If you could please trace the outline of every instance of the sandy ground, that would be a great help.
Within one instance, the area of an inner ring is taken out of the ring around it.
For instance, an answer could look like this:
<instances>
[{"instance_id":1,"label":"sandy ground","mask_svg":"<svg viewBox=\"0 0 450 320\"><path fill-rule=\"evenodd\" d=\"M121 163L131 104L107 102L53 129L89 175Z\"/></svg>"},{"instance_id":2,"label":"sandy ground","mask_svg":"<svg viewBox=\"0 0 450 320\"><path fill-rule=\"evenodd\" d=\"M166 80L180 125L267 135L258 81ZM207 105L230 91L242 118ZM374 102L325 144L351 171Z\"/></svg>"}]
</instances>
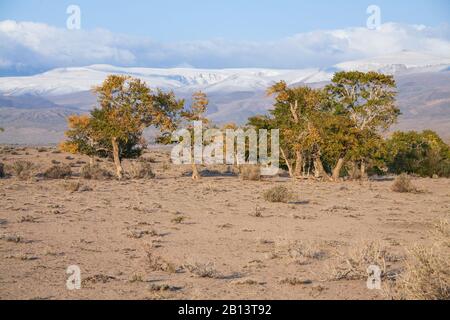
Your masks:
<instances>
[{"instance_id":1,"label":"sandy ground","mask_svg":"<svg viewBox=\"0 0 450 320\"><path fill-rule=\"evenodd\" d=\"M450 215L450 179L415 179L414 184L427 192L416 194L393 193L390 189L392 181L379 181L328 183L308 181L293 182L284 178L273 178L261 181L243 181L235 176L211 172L199 182L193 182L188 175L189 168L170 165L167 152L152 150L145 156L154 158L155 179L116 181L80 181L93 190L70 192L64 187L68 182L61 180L41 180L21 181L14 177L0 179L0 299L386 299L381 290L368 290L365 280L330 280L330 271L338 256L367 241L379 241L394 255L401 258L408 248L418 243L428 244L433 241L430 233L436 221ZM10 164L19 159L32 161L44 168L50 166L52 160L71 164L75 173L86 159L81 156L65 159L69 155L27 148L0 155L1 163ZM263 199L262 192L276 185L286 185L294 191L296 201L289 203L269 203ZM70 291L66 287L66 269L71 265L78 265L81 271L82 289ZM298 243L315 249L320 254L300 257L291 253ZM401 270L403 261L388 263L392 270ZM210 276L198 276L194 266ZM288 278L296 278L296 283L285 283ZM104 161L102 165L112 165Z\"/></svg>"}]
</instances>

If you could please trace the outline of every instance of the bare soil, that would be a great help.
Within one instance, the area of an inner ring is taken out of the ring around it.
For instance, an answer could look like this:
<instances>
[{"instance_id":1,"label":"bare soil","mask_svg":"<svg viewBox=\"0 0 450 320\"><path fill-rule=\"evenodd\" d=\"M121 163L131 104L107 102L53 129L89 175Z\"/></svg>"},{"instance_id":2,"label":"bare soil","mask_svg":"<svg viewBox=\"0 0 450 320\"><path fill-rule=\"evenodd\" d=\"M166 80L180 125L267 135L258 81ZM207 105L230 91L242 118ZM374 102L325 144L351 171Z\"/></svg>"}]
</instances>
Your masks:
<instances>
[{"instance_id":1,"label":"bare soil","mask_svg":"<svg viewBox=\"0 0 450 320\"><path fill-rule=\"evenodd\" d=\"M286 178L267 178L260 181L244 181L224 168L206 171L200 181L194 183L189 176L190 167L170 165L168 151L153 148L144 156L154 158L155 179L91 181L76 176L87 158L33 148L16 148L14 152L2 152L0 159L7 167L17 160L33 161L41 172L52 165L52 160L72 166L75 176L67 180L49 180L34 178L23 181L14 176L0 179L0 299L387 299L383 290L368 290L365 279L332 279L330 272L338 257L354 247L369 241L381 242L392 255L400 258L387 263L393 273L402 271L405 251L416 244L431 244L433 224L440 219L450 217L450 180L417 178L412 181L423 193L395 193L390 190L392 183L390 179L376 181L331 183L308 181L293 182ZM263 192L277 185L287 186L295 195L290 203L271 203L264 200ZM72 265L80 266L83 288L71 291L66 288L67 268ZM293 254L299 243L316 254ZM82 187L77 191L70 190L67 184L79 181ZM111 168L112 163L104 159L99 165Z\"/></svg>"}]
</instances>

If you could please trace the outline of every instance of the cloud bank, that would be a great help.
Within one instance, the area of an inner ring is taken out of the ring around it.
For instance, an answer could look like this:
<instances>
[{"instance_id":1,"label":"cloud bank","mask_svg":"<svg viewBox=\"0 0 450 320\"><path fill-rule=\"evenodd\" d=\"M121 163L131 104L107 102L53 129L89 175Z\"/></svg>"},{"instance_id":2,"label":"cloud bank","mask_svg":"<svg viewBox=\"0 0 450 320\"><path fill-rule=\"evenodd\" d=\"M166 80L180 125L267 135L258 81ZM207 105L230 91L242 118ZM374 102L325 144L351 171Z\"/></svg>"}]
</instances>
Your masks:
<instances>
[{"instance_id":1,"label":"cloud bank","mask_svg":"<svg viewBox=\"0 0 450 320\"><path fill-rule=\"evenodd\" d=\"M110 64L120 66L171 67L188 66L200 68L237 68L241 67L288 68L324 67L348 60L367 58L407 50L423 52L443 57L450 57L450 27L446 25L435 27L389 23L383 24L377 31L361 27L332 30L322 30L299 34L273 41L262 42L246 41L232 41L221 39L214 39L202 41L180 42L156 42L149 38L118 34L103 29L87 30L70 30L54 27L43 23L7 21L0 21L0 75L23 74L31 74L59 67L84 66L94 64Z\"/></svg>"}]
</instances>

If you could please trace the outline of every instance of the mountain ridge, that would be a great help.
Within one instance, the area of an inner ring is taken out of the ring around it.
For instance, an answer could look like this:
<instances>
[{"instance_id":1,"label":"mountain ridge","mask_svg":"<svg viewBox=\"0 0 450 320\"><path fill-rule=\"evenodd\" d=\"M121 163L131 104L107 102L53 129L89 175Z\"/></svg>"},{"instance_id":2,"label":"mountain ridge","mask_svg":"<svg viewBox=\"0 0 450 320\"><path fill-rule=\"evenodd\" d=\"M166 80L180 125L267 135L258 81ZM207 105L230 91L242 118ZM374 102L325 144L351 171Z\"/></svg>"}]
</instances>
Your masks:
<instances>
[{"instance_id":1,"label":"mountain ridge","mask_svg":"<svg viewBox=\"0 0 450 320\"><path fill-rule=\"evenodd\" d=\"M0 116L0 126L5 127L6 131L0 135L0 143L34 143L33 128L39 131L39 143L45 140L45 127L50 132L48 142L54 143L63 138L65 123L64 115L68 113L85 113L95 105L96 99L90 91L92 86L100 84L108 74L127 74L134 77L139 77L151 87L174 91L176 95L189 101L192 92L202 90L208 94L210 102L208 117L215 122L220 123L229 122L244 123L248 116L267 112L272 103L271 99L265 96L265 89L277 81L284 80L291 86L304 85L319 87L329 82L336 71L346 70L375 71L393 74L398 82L398 103L402 113L399 125L394 128L409 129L421 128L426 123L433 129L434 123L438 133L450 139L450 117L449 113L450 93L450 58L444 58L422 53L402 51L396 55L389 55L367 59L343 62L328 68L284 69L245 68L213 69L173 68L169 69L153 68L127 68L108 65L94 65L83 67L54 69L34 76L18 77L0 77ZM6 109L14 118L14 127L8 120ZM9 128L13 127L15 133L7 134ZM55 114L49 113L52 109L61 111ZM25 109L29 116L25 116Z\"/></svg>"}]
</instances>

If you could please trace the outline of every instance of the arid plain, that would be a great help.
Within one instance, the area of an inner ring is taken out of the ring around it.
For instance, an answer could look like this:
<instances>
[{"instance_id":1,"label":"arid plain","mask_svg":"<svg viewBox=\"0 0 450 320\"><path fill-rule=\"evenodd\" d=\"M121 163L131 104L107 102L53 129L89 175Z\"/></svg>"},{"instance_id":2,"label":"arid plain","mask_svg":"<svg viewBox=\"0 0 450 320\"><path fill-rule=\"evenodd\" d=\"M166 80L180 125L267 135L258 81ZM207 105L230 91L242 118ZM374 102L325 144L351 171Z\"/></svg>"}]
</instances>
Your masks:
<instances>
[{"instance_id":1,"label":"arid plain","mask_svg":"<svg viewBox=\"0 0 450 320\"><path fill-rule=\"evenodd\" d=\"M203 177L198 182L190 179L190 167L171 165L167 149L152 148L143 155L151 164L155 177L150 179L90 180L79 177L80 168L89 162L89 158L57 152L55 148L3 148L0 156L6 172L18 161L32 161L38 174L53 165L69 164L74 175L66 179L46 179L35 173L29 179L20 179L12 173L0 180L0 299L391 299L390 287L406 268L411 249L417 245L432 247L437 241L437 230L442 229L450 214L450 179L413 178L413 183L421 192L399 193L391 191L392 179L388 177L366 181L321 182L309 180L293 181L285 177L264 178L259 181L243 181L232 167L201 168ZM374 251L383 265L382 290L368 290L364 262L356 259L370 253ZM292 192L292 199L285 203L271 203L262 195L267 189L282 185ZM73 264L81 269L81 290L68 290L66 269ZM112 170L112 163L101 159L98 165ZM130 161L124 161L125 171L130 167Z\"/></svg>"}]
</instances>

